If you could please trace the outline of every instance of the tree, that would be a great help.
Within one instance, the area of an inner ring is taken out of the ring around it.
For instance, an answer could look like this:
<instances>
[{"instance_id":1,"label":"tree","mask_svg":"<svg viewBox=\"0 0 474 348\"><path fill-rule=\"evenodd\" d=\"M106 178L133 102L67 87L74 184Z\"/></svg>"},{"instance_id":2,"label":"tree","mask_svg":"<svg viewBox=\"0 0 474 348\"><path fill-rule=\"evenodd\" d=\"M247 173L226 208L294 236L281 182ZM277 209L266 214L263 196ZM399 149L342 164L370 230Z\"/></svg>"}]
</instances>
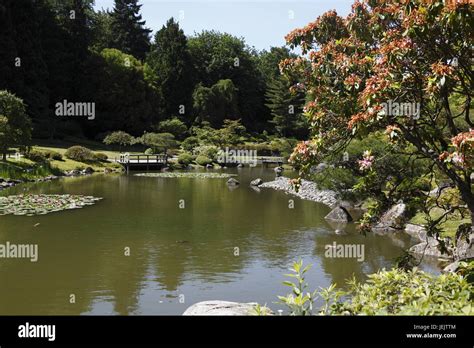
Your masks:
<instances>
[{"instance_id":1,"label":"tree","mask_svg":"<svg viewBox=\"0 0 474 348\"><path fill-rule=\"evenodd\" d=\"M176 117L173 117L173 118L160 122L158 126L158 131L164 133L169 133L173 134L176 138L181 139L186 135L187 129L186 125L181 120Z\"/></svg>"},{"instance_id":2,"label":"tree","mask_svg":"<svg viewBox=\"0 0 474 348\"><path fill-rule=\"evenodd\" d=\"M156 34L154 40L151 51L147 58L147 62L153 73L151 80L154 86L160 91L166 117L173 115L178 115L183 118L190 117L191 101L191 97L194 85L191 59L187 45L187 39L179 25L172 17Z\"/></svg>"},{"instance_id":3,"label":"tree","mask_svg":"<svg viewBox=\"0 0 474 348\"><path fill-rule=\"evenodd\" d=\"M105 145L111 145L115 144L119 145L119 151L121 151L123 146L129 146L133 144L134 142L134 137L127 133L122 131L115 131L105 137L103 141Z\"/></svg>"},{"instance_id":4,"label":"tree","mask_svg":"<svg viewBox=\"0 0 474 348\"><path fill-rule=\"evenodd\" d=\"M140 60L144 59L150 48L150 41L149 37L151 30L145 27L145 21L143 21L140 12L141 5L138 5L138 0L116 0L112 14L112 21L111 26L113 35L113 39L109 47L118 49L125 53L132 55Z\"/></svg>"},{"instance_id":5,"label":"tree","mask_svg":"<svg viewBox=\"0 0 474 348\"><path fill-rule=\"evenodd\" d=\"M31 123L26 113L26 108L22 100L7 91L0 91L0 151L3 156L3 161L6 161L6 157L9 147L18 146L22 147L26 145L31 138Z\"/></svg>"},{"instance_id":6,"label":"tree","mask_svg":"<svg viewBox=\"0 0 474 348\"><path fill-rule=\"evenodd\" d=\"M204 86L213 86L221 80L231 80L237 92L238 108L236 115L230 115L234 118L241 118L244 126L248 129L254 131L261 131L266 125L264 99L264 91L265 87L264 80L257 66L257 55L256 51L248 46L243 39L235 37L229 34L212 31L204 31L189 39L189 46L195 71L199 81Z\"/></svg>"},{"instance_id":7,"label":"tree","mask_svg":"<svg viewBox=\"0 0 474 348\"><path fill-rule=\"evenodd\" d=\"M265 95L267 99L267 104L265 104L271 111L272 119L270 122L275 125L275 127L277 134L283 137L290 137L295 136L301 139L303 137L307 136L308 122L301 112L305 101L303 92L296 90L290 91L291 84L285 77L279 76L272 80L269 84Z\"/></svg>"},{"instance_id":8,"label":"tree","mask_svg":"<svg viewBox=\"0 0 474 348\"><path fill-rule=\"evenodd\" d=\"M198 85L193 94L193 108L197 116L198 122L208 121L213 127L220 127L225 119L235 118L238 117L237 89L230 78L225 80L219 80L217 83L210 87L206 87L200 84Z\"/></svg>"},{"instance_id":9,"label":"tree","mask_svg":"<svg viewBox=\"0 0 474 348\"><path fill-rule=\"evenodd\" d=\"M162 151L166 154L168 149L172 148L177 146L176 140L172 134L168 133L145 133L139 140L140 143L148 147L152 148L155 153L161 151Z\"/></svg>"},{"instance_id":10,"label":"tree","mask_svg":"<svg viewBox=\"0 0 474 348\"><path fill-rule=\"evenodd\" d=\"M474 197L471 178L474 161L474 124L470 115L472 92L474 85L471 48L474 43L472 21L473 5L468 3L435 1L430 2L389 0L382 2L369 0L363 3L357 1L346 19L339 17L334 11L328 12L304 28L293 31L286 38L289 45L301 47L303 56L284 61L282 67L287 76L297 78L305 89L309 100L304 109L312 125L312 139L297 146L292 156L293 162L300 163L303 170L332 152L343 149L352 138L360 138L377 131L384 131L400 152L410 156L412 167L421 159L431 163L423 175L439 185L441 180L447 180L458 189L464 204L449 206L447 215L456 211L462 214L469 212L474 223ZM376 175L369 166L378 159L369 154L361 160L368 176ZM437 232L436 225L447 216L443 217L429 226L430 232ZM404 105L412 106L411 112L399 112ZM403 198L410 202L410 195ZM389 179L387 187L393 186Z\"/></svg>"}]
</instances>

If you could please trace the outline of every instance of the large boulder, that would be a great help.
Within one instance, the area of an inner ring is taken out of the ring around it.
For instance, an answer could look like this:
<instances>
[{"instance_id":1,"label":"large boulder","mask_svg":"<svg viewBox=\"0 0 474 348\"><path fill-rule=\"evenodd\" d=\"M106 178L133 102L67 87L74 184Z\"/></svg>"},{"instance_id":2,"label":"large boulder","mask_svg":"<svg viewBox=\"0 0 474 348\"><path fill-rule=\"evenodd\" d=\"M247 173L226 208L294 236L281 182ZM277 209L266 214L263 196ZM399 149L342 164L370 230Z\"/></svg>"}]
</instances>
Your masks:
<instances>
[{"instance_id":1,"label":"large boulder","mask_svg":"<svg viewBox=\"0 0 474 348\"><path fill-rule=\"evenodd\" d=\"M452 250L448 247L448 253L443 253L439 250L438 245L439 247L439 242L435 238L431 237L427 237L426 241L415 245L410 248L409 252L414 254L418 256L429 256L433 257L451 259L453 258L452 254Z\"/></svg>"},{"instance_id":2,"label":"large boulder","mask_svg":"<svg viewBox=\"0 0 474 348\"><path fill-rule=\"evenodd\" d=\"M406 205L403 203L398 203L393 206L387 211L383 214L379 221L373 228L374 232L391 232L402 229L406 221L406 217L407 209Z\"/></svg>"},{"instance_id":3,"label":"large boulder","mask_svg":"<svg viewBox=\"0 0 474 348\"><path fill-rule=\"evenodd\" d=\"M251 181L250 184L252 186L261 186L259 185L263 184L263 180L261 178L257 178L257 179Z\"/></svg>"},{"instance_id":4,"label":"large boulder","mask_svg":"<svg viewBox=\"0 0 474 348\"><path fill-rule=\"evenodd\" d=\"M183 314L187 316L196 316L200 315L205 316L211 316L215 315L220 316L242 316L251 315L252 310L257 303L242 303L223 301L213 300L215 301L207 301L199 302L189 307Z\"/></svg>"},{"instance_id":5,"label":"large boulder","mask_svg":"<svg viewBox=\"0 0 474 348\"><path fill-rule=\"evenodd\" d=\"M280 177L282 174L284 169L282 168L284 167L279 166L277 167L276 168L275 166L274 171L277 177Z\"/></svg>"},{"instance_id":6,"label":"large boulder","mask_svg":"<svg viewBox=\"0 0 474 348\"><path fill-rule=\"evenodd\" d=\"M345 222L349 222L353 220L351 216L348 212L344 207L338 206L325 216L325 219L334 221Z\"/></svg>"},{"instance_id":7,"label":"large boulder","mask_svg":"<svg viewBox=\"0 0 474 348\"><path fill-rule=\"evenodd\" d=\"M424 242L427 238L427 234L426 230L423 226L414 224L406 224L405 228L405 232L414 238L420 241Z\"/></svg>"}]
</instances>

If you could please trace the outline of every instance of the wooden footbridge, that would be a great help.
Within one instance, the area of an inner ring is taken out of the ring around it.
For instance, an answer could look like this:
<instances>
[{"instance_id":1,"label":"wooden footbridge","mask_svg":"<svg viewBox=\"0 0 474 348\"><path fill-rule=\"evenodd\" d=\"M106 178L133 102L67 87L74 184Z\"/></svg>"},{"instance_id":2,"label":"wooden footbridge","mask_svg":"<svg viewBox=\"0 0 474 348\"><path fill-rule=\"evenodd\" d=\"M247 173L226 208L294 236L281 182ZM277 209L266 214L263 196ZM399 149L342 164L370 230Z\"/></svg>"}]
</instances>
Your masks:
<instances>
[{"instance_id":1,"label":"wooden footbridge","mask_svg":"<svg viewBox=\"0 0 474 348\"><path fill-rule=\"evenodd\" d=\"M167 166L168 156L165 154L155 154L151 155L145 154L121 154L120 157L114 160L124 166L127 172L129 172L129 170L146 168L146 170L155 169L160 169Z\"/></svg>"}]
</instances>

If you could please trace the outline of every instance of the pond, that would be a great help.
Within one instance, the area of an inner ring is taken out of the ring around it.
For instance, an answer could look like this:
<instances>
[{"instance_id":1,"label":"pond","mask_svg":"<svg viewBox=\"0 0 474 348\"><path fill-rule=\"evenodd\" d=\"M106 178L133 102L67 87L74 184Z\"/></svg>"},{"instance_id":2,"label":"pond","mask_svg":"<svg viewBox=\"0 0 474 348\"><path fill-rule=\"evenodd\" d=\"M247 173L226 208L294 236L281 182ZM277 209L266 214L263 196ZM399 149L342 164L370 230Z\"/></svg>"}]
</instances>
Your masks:
<instances>
[{"instance_id":1,"label":"pond","mask_svg":"<svg viewBox=\"0 0 474 348\"><path fill-rule=\"evenodd\" d=\"M225 179L139 177L132 175L98 175L63 179L46 183L21 185L3 192L2 195L26 193L43 194L79 194L104 198L92 206L39 216L0 216L0 243L38 244L38 262L32 262L28 259L0 259L0 315L100 314L141 315L182 314L191 304L206 300L223 300L266 304L274 310L282 308L277 302L277 295L287 294L289 288L281 284L291 262L300 258L306 263L314 264L306 277L311 288L324 287L334 282L341 285L354 274L358 280L384 267L389 268L411 242L406 235L360 235L352 225L348 227L345 234L338 234L323 218L331 209L321 204L302 200L271 189L255 190L249 186L250 181L258 177L265 181L274 180L272 169L256 168L226 169L226 173L236 174L241 187L229 188ZM364 245L365 255L363 262L353 258L330 258L325 256L326 246L335 243Z\"/></svg>"}]
</instances>

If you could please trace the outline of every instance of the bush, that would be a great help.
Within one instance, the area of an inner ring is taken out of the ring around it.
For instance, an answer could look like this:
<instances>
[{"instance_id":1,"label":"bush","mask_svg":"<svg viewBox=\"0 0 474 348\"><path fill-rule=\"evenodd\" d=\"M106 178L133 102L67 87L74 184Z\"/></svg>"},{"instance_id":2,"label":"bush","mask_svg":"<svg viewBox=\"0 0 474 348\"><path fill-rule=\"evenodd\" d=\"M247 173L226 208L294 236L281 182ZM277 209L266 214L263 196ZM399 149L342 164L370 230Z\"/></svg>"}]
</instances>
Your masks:
<instances>
[{"instance_id":1,"label":"bush","mask_svg":"<svg viewBox=\"0 0 474 348\"><path fill-rule=\"evenodd\" d=\"M59 161L63 160L63 156L58 152L51 150L47 150L43 151L45 157L50 160L55 160Z\"/></svg>"},{"instance_id":2,"label":"bush","mask_svg":"<svg viewBox=\"0 0 474 348\"><path fill-rule=\"evenodd\" d=\"M42 152L37 150L30 150L30 151L26 153L24 157L34 162L44 162L48 159L45 153Z\"/></svg>"},{"instance_id":3,"label":"bush","mask_svg":"<svg viewBox=\"0 0 474 348\"><path fill-rule=\"evenodd\" d=\"M206 166L208 164L212 164L212 159L209 158L209 157L202 155L198 155L196 159L196 163L202 166Z\"/></svg>"},{"instance_id":4,"label":"bush","mask_svg":"<svg viewBox=\"0 0 474 348\"><path fill-rule=\"evenodd\" d=\"M182 141L181 146L185 151L192 152L198 145L199 147L199 141L197 137L191 136Z\"/></svg>"},{"instance_id":5,"label":"bush","mask_svg":"<svg viewBox=\"0 0 474 348\"><path fill-rule=\"evenodd\" d=\"M144 153L147 155L151 155L155 153L154 152L152 148L147 148Z\"/></svg>"},{"instance_id":6,"label":"bush","mask_svg":"<svg viewBox=\"0 0 474 348\"><path fill-rule=\"evenodd\" d=\"M82 162L89 162L97 160L94 154L90 149L80 146L76 145L78 146L73 146L67 149L65 153L65 156L70 159L75 161Z\"/></svg>"},{"instance_id":7,"label":"bush","mask_svg":"<svg viewBox=\"0 0 474 348\"><path fill-rule=\"evenodd\" d=\"M107 162L108 160L108 156L106 154L102 153L95 153L95 155L94 155L96 160L102 162Z\"/></svg>"},{"instance_id":8,"label":"bush","mask_svg":"<svg viewBox=\"0 0 474 348\"><path fill-rule=\"evenodd\" d=\"M187 166L193 162L194 158L194 157L191 153L185 152L178 156L178 163L183 164L181 165Z\"/></svg>"},{"instance_id":9,"label":"bush","mask_svg":"<svg viewBox=\"0 0 474 348\"><path fill-rule=\"evenodd\" d=\"M219 151L218 147L217 147L213 145L201 145L203 146L199 146L194 149L194 153L198 156L202 156L207 157L212 160L215 160Z\"/></svg>"}]
</instances>

